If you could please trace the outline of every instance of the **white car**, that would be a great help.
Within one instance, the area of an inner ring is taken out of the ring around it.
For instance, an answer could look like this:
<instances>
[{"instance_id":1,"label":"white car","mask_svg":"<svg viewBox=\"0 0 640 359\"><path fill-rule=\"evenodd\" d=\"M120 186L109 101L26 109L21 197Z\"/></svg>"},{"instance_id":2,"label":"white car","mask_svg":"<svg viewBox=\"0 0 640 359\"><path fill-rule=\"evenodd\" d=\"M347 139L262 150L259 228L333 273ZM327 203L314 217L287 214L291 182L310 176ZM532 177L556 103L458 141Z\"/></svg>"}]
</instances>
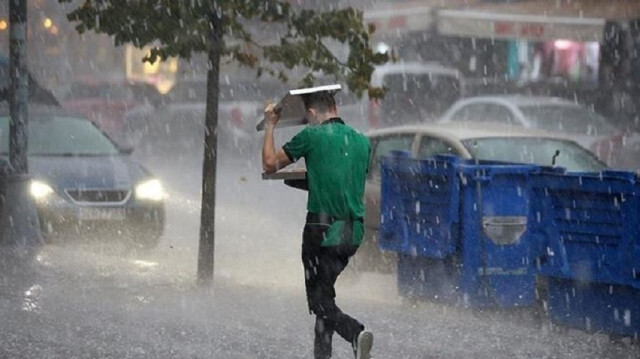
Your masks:
<instances>
[{"instance_id":1,"label":"white car","mask_svg":"<svg viewBox=\"0 0 640 359\"><path fill-rule=\"evenodd\" d=\"M597 159L595 155L571 140L542 130L525 130L516 127L487 123L480 124L430 124L394 127L372 131L367 134L371 143L372 152L370 168L365 187L365 239L361 248L354 258L354 267L359 270L388 272L395 269L395 252L384 252L379 249L377 240L380 223L381 178L380 173L381 159L392 151L407 151L413 158L425 158L440 154L453 154L465 159L474 159L562 166L569 171L582 172L596 172L605 169L606 165Z\"/></svg>"},{"instance_id":2,"label":"white car","mask_svg":"<svg viewBox=\"0 0 640 359\"><path fill-rule=\"evenodd\" d=\"M560 98L516 95L496 95L464 98L457 101L447 110L438 122L443 123L469 123L480 124L490 122L518 126L528 129L541 129L556 133L563 133L590 150L607 163L611 163L617 150L623 143L626 134L605 118L587 107Z\"/></svg>"}]
</instances>

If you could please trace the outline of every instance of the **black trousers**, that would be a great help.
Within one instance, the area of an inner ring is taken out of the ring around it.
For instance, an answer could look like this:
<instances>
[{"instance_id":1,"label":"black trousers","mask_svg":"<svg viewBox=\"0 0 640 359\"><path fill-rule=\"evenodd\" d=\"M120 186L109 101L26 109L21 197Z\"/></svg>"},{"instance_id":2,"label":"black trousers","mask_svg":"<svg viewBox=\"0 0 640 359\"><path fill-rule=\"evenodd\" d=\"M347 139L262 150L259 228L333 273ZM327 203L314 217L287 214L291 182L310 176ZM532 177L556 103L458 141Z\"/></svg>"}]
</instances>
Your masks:
<instances>
[{"instance_id":1,"label":"black trousers","mask_svg":"<svg viewBox=\"0 0 640 359\"><path fill-rule=\"evenodd\" d=\"M348 263L350 257L356 252L357 247L346 242L334 247L324 247L320 245L324 237L324 232L329 228L329 224L318 224L317 218L311 218L308 214L306 224L303 233L302 258L304 268L306 293L310 312L316 315L314 349L315 359L322 359L331 358L332 352L332 339L334 332L353 345L359 333L364 330L364 326L355 319L342 312L335 302L335 284L338 277Z\"/></svg>"}]
</instances>

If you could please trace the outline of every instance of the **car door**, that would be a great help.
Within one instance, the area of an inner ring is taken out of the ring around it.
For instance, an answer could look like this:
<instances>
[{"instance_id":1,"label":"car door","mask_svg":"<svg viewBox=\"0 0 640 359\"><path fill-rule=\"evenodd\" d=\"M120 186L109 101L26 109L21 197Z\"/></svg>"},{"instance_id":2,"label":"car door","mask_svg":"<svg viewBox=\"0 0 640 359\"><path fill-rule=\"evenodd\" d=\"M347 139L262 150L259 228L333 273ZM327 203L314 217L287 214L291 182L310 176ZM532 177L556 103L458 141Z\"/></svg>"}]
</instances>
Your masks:
<instances>
[{"instance_id":1,"label":"car door","mask_svg":"<svg viewBox=\"0 0 640 359\"><path fill-rule=\"evenodd\" d=\"M393 134L370 138L372 151L370 162L370 167L365 187L365 194L364 198L365 210L365 216L364 220L365 228L365 238L370 238L376 236L380 226L381 173L380 173L381 161L383 157L389 155L390 151L398 150L403 151L409 151L415 154L414 146L416 135L412 133L407 133L403 134Z\"/></svg>"}]
</instances>

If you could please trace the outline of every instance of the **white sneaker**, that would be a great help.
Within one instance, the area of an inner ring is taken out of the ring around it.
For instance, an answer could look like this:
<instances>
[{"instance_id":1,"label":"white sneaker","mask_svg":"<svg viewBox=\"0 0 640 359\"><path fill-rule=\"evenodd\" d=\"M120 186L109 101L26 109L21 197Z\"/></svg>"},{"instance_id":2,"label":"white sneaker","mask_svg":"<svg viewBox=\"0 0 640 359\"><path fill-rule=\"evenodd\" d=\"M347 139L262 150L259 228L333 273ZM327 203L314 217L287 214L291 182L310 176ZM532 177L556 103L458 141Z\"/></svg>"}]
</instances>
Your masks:
<instances>
[{"instance_id":1,"label":"white sneaker","mask_svg":"<svg viewBox=\"0 0 640 359\"><path fill-rule=\"evenodd\" d=\"M356 359L372 359L370 353L372 348L373 342L373 334L368 331L364 330L358 334L356 345Z\"/></svg>"}]
</instances>

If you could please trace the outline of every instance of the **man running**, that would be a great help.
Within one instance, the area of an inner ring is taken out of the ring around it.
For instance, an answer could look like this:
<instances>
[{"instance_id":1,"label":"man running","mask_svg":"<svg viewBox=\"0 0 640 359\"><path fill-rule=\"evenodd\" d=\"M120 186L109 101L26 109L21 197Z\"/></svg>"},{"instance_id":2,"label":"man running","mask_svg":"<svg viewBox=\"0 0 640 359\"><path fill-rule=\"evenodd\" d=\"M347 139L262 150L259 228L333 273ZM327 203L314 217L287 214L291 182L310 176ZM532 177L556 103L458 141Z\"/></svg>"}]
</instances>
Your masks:
<instances>
[{"instance_id":1,"label":"man running","mask_svg":"<svg viewBox=\"0 0 640 359\"><path fill-rule=\"evenodd\" d=\"M265 135L262 154L263 168L266 173L273 173L304 157L306 166L308 197L306 222L303 232L302 257L305 275L306 294L310 312L316 315L314 350L315 359L332 358L332 337L335 331L353 346L356 359L369 359L374 336L359 321L342 312L335 302L335 282L363 241L364 194L365 178L369 168L370 146L368 138L343 122L337 115L337 110L333 94L325 91L306 95L302 95L309 124L280 149L275 150L273 132L279 120L279 113L274 105L268 105L264 110L266 120Z\"/></svg>"}]
</instances>

